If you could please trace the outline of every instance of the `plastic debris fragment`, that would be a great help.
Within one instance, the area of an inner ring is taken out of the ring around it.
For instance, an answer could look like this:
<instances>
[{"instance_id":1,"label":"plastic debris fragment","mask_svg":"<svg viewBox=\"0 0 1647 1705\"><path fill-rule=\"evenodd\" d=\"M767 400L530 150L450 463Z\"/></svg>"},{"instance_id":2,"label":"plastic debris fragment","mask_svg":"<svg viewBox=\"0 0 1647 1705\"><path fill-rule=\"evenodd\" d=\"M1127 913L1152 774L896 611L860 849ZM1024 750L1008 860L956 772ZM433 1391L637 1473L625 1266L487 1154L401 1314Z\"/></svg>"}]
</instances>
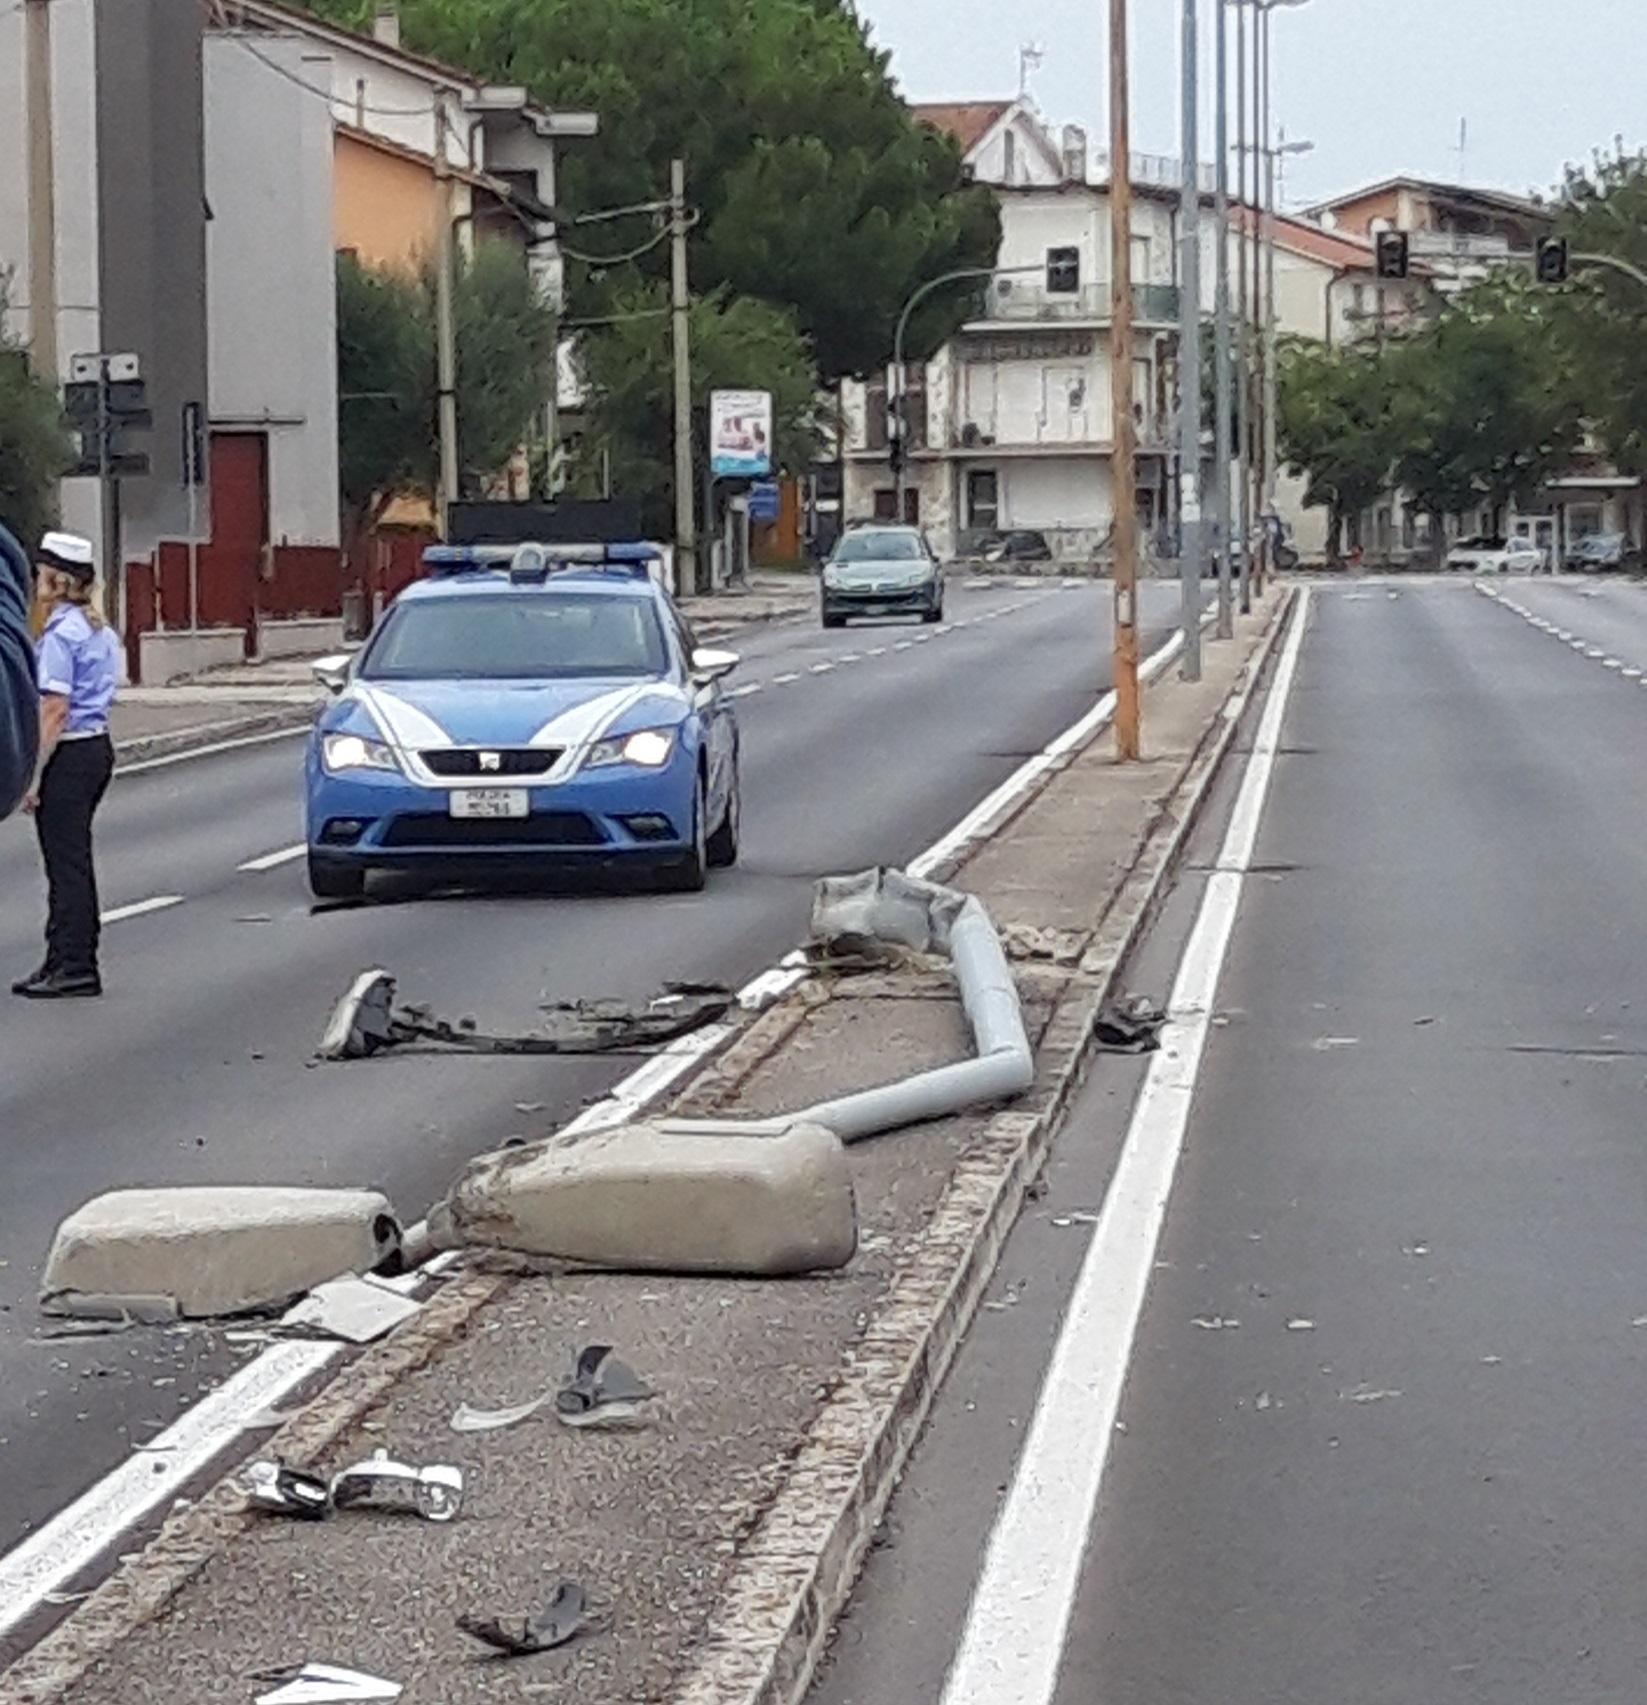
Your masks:
<instances>
[{"instance_id":1,"label":"plastic debris fragment","mask_svg":"<svg viewBox=\"0 0 1647 1705\"><path fill-rule=\"evenodd\" d=\"M547 1606L531 1616L485 1618L470 1614L457 1617L457 1627L472 1638L491 1648L498 1656L508 1658L534 1655L566 1644L586 1626L586 1603L584 1591L576 1582L566 1581L559 1585Z\"/></svg>"},{"instance_id":2,"label":"plastic debris fragment","mask_svg":"<svg viewBox=\"0 0 1647 1705\"><path fill-rule=\"evenodd\" d=\"M318 1477L274 1461L256 1461L246 1469L242 1483L249 1501L257 1509L307 1520L322 1520L330 1513L331 1503L328 1482Z\"/></svg>"},{"instance_id":3,"label":"plastic debris fragment","mask_svg":"<svg viewBox=\"0 0 1647 1705\"><path fill-rule=\"evenodd\" d=\"M439 1465L418 1468L392 1460L386 1450L378 1450L369 1458L339 1472L331 1481L330 1494L334 1509L361 1507L406 1510L435 1522L451 1521L460 1511L463 1493L463 1475L455 1466Z\"/></svg>"},{"instance_id":4,"label":"plastic debris fragment","mask_svg":"<svg viewBox=\"0 0 1647 1705\"><path fill-rule=\"evenodd\" d=\"M1094 1023L1094 1043L1101 1051L1128 1054L1142 1054L1157 1051L1160 1045L1160 1033L1166 1022L1166 1014L1145 997L1136 996L1102 1010Z\"/></svg>"},{"instance_id":5,"label":"plastic debris fragment","mask_svg":"<svg viewBox=\"0 0 1647 1705\"><path fill-rule=\"evenodd\" d=\"M347 1705L351 1702L387 1702L399 1699L404 1689L398 1683L328 1664L306 1663L300 1667L258 1672L250 1678L255 1682L279 1683L274 1690L258 1696L256 1705Z\"/></svg>"},{"instance_id":6,"label":"plastic debris fragment","mask_svg":"<svg viewBox=\"0 0 1647 1705\"><path fill-rule=\"evenodd\" d=\"M580 1352L572 1377L555 1395L557 1417L568 1426L581 1427L621 1423L635 1418L644 1403L656 1395L608 1345L589 1345Z\"/></svg>"}]
</instances>

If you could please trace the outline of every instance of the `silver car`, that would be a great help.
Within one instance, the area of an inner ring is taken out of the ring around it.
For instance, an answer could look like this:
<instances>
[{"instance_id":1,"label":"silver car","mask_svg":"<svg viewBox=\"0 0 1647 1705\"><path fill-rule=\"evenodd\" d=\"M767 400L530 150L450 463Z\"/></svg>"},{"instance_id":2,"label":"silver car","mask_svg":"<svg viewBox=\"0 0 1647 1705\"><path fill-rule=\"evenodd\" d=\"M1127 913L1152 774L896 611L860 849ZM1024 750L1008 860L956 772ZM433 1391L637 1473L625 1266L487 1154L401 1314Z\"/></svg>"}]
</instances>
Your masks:
<instances>
[{"instance_id":1,"label":"silver car","mask_svg":"<svg viewBox=\"0 0 1647 1705\"><path fill-rule=\"evenodd\" d=\"M840 627L850 618L917 615L926 623L938 623L943 616L943 576L924 534L917 527L888 524L850 530L842 536L822 570L821 615L825 628Z\"/></svg>"}]
</instances>

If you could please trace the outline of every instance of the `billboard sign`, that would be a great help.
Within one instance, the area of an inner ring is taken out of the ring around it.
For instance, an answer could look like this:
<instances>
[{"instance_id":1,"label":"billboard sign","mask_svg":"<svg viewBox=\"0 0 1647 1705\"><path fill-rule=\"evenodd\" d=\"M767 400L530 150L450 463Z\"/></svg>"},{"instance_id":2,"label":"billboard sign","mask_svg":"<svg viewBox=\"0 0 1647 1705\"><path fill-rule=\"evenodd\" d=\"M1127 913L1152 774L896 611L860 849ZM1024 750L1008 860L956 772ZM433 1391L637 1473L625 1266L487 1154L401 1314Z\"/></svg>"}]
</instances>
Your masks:
<instances>
[{"instance_id":1,"label":"billboard sign","mask_svg":"<svg viewBox=\"0 0 1647 1705\"><path fill-rule=\"evenodd\" d=\"M714 477L762 478L772 471L772 394L760 391L714 391L710 400L710 447L711 471Z\"/></svg>"}]
</instances>

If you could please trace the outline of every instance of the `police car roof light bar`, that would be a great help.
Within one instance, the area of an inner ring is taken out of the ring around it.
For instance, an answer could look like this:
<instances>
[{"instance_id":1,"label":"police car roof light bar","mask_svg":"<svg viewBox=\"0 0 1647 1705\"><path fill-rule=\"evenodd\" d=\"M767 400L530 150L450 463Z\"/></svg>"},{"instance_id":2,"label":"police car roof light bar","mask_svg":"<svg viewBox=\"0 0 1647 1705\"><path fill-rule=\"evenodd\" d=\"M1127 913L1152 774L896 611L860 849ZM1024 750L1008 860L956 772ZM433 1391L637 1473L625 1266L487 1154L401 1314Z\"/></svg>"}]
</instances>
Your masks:
<instances>
[{"instance_id":1,"label":"police car roof light bar","mask_svg":"<svg viewBox=\"0 0 1647 1705\"><path fill-rule=\"evenodd\" d=\"M507 571L513 581L540 582L553 572L592 567L616 569L634 578L649 578L650 564L662 558L660 547L643 542L546 544L531 542L518 544L431 545L423 551L423 562L433 578L442 578L468 573Z\"/></svg>"}]
</instances>

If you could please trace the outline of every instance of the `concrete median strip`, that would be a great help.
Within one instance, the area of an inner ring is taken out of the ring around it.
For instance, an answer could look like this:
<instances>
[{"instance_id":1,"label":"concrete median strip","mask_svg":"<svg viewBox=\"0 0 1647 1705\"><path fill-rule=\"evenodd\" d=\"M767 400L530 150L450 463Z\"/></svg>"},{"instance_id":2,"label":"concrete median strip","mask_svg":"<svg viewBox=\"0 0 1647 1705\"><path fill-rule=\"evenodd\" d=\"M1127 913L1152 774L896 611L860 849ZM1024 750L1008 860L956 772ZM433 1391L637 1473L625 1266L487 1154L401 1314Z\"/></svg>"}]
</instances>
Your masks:
<instances>
[{"instance_id":1,"label":"concrete median strip","mask_svg":"<svg viewBox=\"0 0 1647 1705\"><path fill-rule=\"evenodd\" d=\"M213 1318L277 1307L341 1274L375 1269L396 1252L401 1234L387 1199L376 1192L272 1187L188 1187L118 1191L93 1199L62 1222L53 1241L42 1284L42 1307L47 1313L99 1319Z\"/></svg>"}]
</instances>

